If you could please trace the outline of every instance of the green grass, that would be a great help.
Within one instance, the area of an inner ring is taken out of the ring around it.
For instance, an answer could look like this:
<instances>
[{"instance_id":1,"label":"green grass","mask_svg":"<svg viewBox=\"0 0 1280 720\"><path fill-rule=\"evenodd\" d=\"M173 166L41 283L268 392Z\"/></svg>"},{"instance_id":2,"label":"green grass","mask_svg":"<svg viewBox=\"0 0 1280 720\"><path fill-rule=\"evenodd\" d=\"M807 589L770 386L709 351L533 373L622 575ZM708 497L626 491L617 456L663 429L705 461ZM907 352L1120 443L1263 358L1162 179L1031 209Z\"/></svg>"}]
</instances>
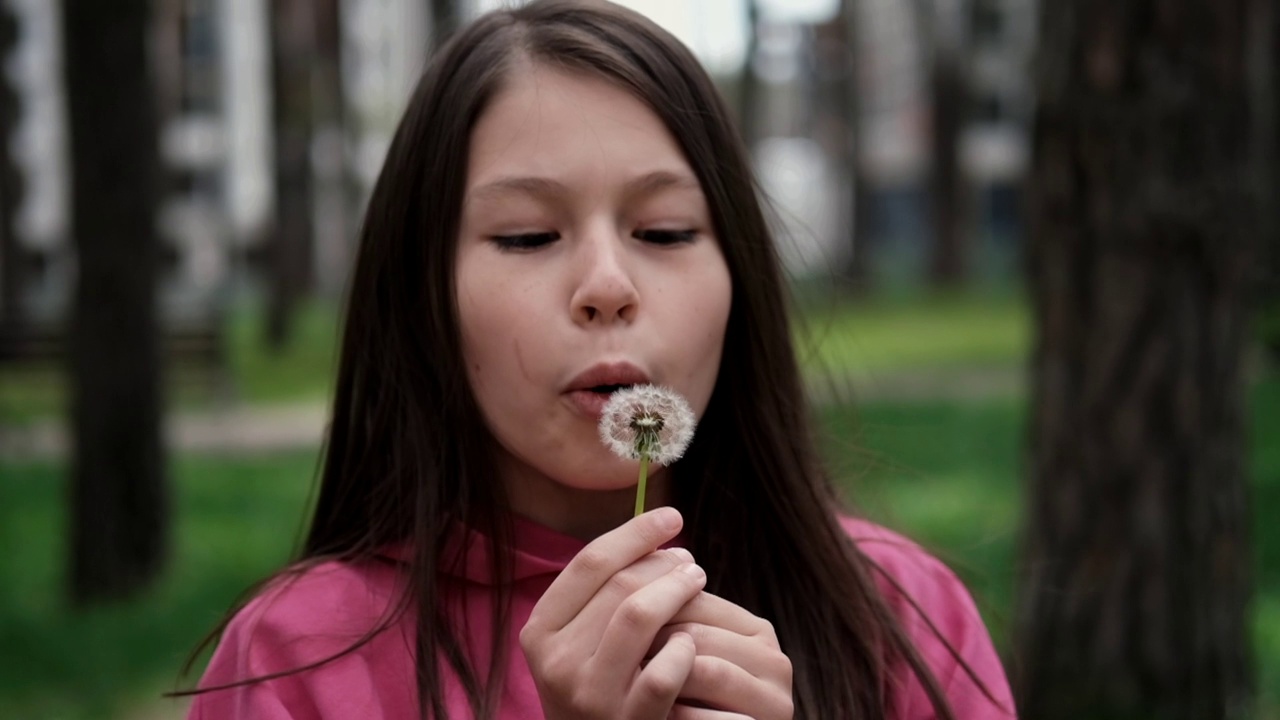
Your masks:
<instances>
[{"instance_id":1,"label":"green grass","mask_svg":"<svg viewBox=\"0 0 1280 720\"><path fill-rule=\"evenodd\" d=\"M1007 638L1007 609L1012 605L1014 548L1022 499L1018 465L1021 449L1023 408L1014 399L980 403L870 404L862 408L838 407L825 410L823 423L828 457L842 483L845 498L860 513L911 536L932 550L956 570L981 602L996 641Z\"/></svg>"},{"instance_id":2,"label":"green grass","mask_svg":"<svg viewBox=\"0 0 1280 720\"><path fill-rule=\"evenodd\" d=\"M324 400L329 392L335 367L339 320L337 308L334 303L314 302L302 307L297 317L292 340L283 352L273 353L267 350L261 340L263 334L261 313L248 306L238 308L232 315L228 335L232 373L239 399L252 404Z\"/></svg>"},{"instance_id":3,"label":"green grass","mask_svg":"<svg viewBox=\"0 0 1280 720\"><path fill-rule=\"evenodd\" d=\"M76 612L65 603L64 486L62 467L48 463L0 465L0 546L7 550L0 554L0 718L19 720L84 720L115 717L131 708L153 704L161 691L173 689L179 667L198 639L209 630L238 593L287 558L293 542L292 529L299 526L314 459L312 452L246 459L180 458L174 468L176 536L167 576L139 600Z\"/></svg>"},{"instance_id":4,"label":"green grass","mask_svg":"<svg viewBox=\"0 0 1280 720\"><path fill-rule=\"evenodd\" d=\"M932 372L978 367L1019 368L1030 347L1031 327L1029 309L1020 294L944 294L878 298L855 302L808 302L798 327L797 344L803 364L813 369L839 373L928 370Z\"/></svg>"}]
</instances>

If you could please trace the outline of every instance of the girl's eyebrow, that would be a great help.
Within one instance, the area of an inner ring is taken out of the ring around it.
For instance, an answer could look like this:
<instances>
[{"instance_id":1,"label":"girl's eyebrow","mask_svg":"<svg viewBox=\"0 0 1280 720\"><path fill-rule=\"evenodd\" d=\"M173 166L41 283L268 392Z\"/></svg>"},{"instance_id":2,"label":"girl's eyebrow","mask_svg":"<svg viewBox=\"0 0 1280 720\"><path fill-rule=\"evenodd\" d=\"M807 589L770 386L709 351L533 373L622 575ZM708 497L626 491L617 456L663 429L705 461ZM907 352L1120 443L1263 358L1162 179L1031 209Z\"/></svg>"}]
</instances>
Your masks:
<instances>
[{"instance_id":1,"label":"girl's eyebrow","mask_svg":"<svg viewBox=\"0 0 1280 720\"><path fill-rule=\"evenodd\" d=\"M468 194L473 199L492 199L511 194L529 195L539 199L557 199L569 195L571 191L566 185L554 179L536 176L506 176L483 184L471 189ZM662 170L656 170L629 180L624 186L623 192L626 197L644 196L668 189L702 191L697 179L685 172Z\"/></svg>"}]
</instances>

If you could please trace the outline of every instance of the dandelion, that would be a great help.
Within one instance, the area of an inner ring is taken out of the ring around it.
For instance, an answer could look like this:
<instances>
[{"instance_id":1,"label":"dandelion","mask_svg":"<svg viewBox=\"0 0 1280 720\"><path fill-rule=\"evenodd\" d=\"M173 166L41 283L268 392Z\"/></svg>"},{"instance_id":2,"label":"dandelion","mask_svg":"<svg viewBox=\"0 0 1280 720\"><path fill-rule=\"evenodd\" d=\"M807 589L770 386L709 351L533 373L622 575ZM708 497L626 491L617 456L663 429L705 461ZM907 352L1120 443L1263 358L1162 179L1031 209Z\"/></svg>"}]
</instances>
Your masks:
<instances>
[{"instance_id":1,"label":"dandelion","mask_svg":"<svg viewBox=\"0 0 1280 720\"><path fill-rule=\"evenodd\" d=\"M604 444L621 458L640 461L639 478L635 508L635 515L641 514L645 507L645 491L649 464L670 465L682 456L693 435L696 420L686 401L675 390L649 385L641 385L615 391L605 405L599 425L599 433Z\"/></svg>"}]
</instances>

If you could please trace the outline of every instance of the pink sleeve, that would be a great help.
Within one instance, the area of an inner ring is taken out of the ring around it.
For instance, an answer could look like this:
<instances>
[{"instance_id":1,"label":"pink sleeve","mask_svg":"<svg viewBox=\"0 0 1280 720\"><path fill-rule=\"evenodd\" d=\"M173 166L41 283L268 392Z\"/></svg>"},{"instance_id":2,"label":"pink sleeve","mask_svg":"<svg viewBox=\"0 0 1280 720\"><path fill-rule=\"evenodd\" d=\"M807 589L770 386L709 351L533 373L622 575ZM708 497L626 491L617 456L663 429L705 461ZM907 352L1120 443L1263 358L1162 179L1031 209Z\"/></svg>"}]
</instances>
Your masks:
<instances>
[{"instance_id":1,"label":"pink sleeve","mask_svg":"<svg viewBox=\"0 0 1280 720\"><path fill-rule=\"evenodd\" d=\"M861 550L875 565L878 584L944 693L956 718L963 720L1007 720L1015 716L1013 699L1003 667L972 597L957 577L942 563L905 538L865 522L846 520L844 525ZM935 714L923 684L903 661L891 670L891 719L896 720L931 720Z\"/></svg>"}]
</instances>

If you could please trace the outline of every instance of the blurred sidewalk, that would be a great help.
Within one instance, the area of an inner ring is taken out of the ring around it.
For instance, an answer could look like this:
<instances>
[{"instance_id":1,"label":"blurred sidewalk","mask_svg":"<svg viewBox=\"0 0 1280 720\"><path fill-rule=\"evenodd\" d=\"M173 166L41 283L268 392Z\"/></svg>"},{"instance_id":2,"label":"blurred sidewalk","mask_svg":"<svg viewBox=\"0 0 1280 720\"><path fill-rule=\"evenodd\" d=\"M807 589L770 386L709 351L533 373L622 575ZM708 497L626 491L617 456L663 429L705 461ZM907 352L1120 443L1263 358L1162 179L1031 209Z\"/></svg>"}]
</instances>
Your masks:
<instances>
[{"instance_id":1,"label":"blurred sidewalk","mask_svg":"<svg viewBox=\"0 0 1280 720\"><path fill-rule=\"evenodd\" d=\"M239 405L197 412L183 411L172 413L167 419L168 446L176 451L206 453L263 453L316 448L321 443L327 422L328 405L324 400L296 404L267 406ZM818 405L876 402L919 402L942 401L961 402L997 397L1017 397L1025 387L1024 374L1017 368L991 367L940 370L884 372L843 376L817 376L808 378L808 390ZM68 436L63 422L46 421L23 427L0 427L0 459L27 459L57 457L67 454Z\"/></svg>"},{"instance_id":2,"label":"blurred sidewalk","mask_svg":"<svg viewBox=\"0 0 1280 720\"><path fill-rule=\"evenodd\" d=\"M245 453L266 452L319 447L327 421L328 404L322 401L280 406L237 406L200 412L176 412L167 417L168 446L176 450L209 453ZM68 434L62 422L42 422L26 427L0 427L0 457L8 459L24 459L54 457L66 454L68 447Z\"/></svg>"}]
</instances>

